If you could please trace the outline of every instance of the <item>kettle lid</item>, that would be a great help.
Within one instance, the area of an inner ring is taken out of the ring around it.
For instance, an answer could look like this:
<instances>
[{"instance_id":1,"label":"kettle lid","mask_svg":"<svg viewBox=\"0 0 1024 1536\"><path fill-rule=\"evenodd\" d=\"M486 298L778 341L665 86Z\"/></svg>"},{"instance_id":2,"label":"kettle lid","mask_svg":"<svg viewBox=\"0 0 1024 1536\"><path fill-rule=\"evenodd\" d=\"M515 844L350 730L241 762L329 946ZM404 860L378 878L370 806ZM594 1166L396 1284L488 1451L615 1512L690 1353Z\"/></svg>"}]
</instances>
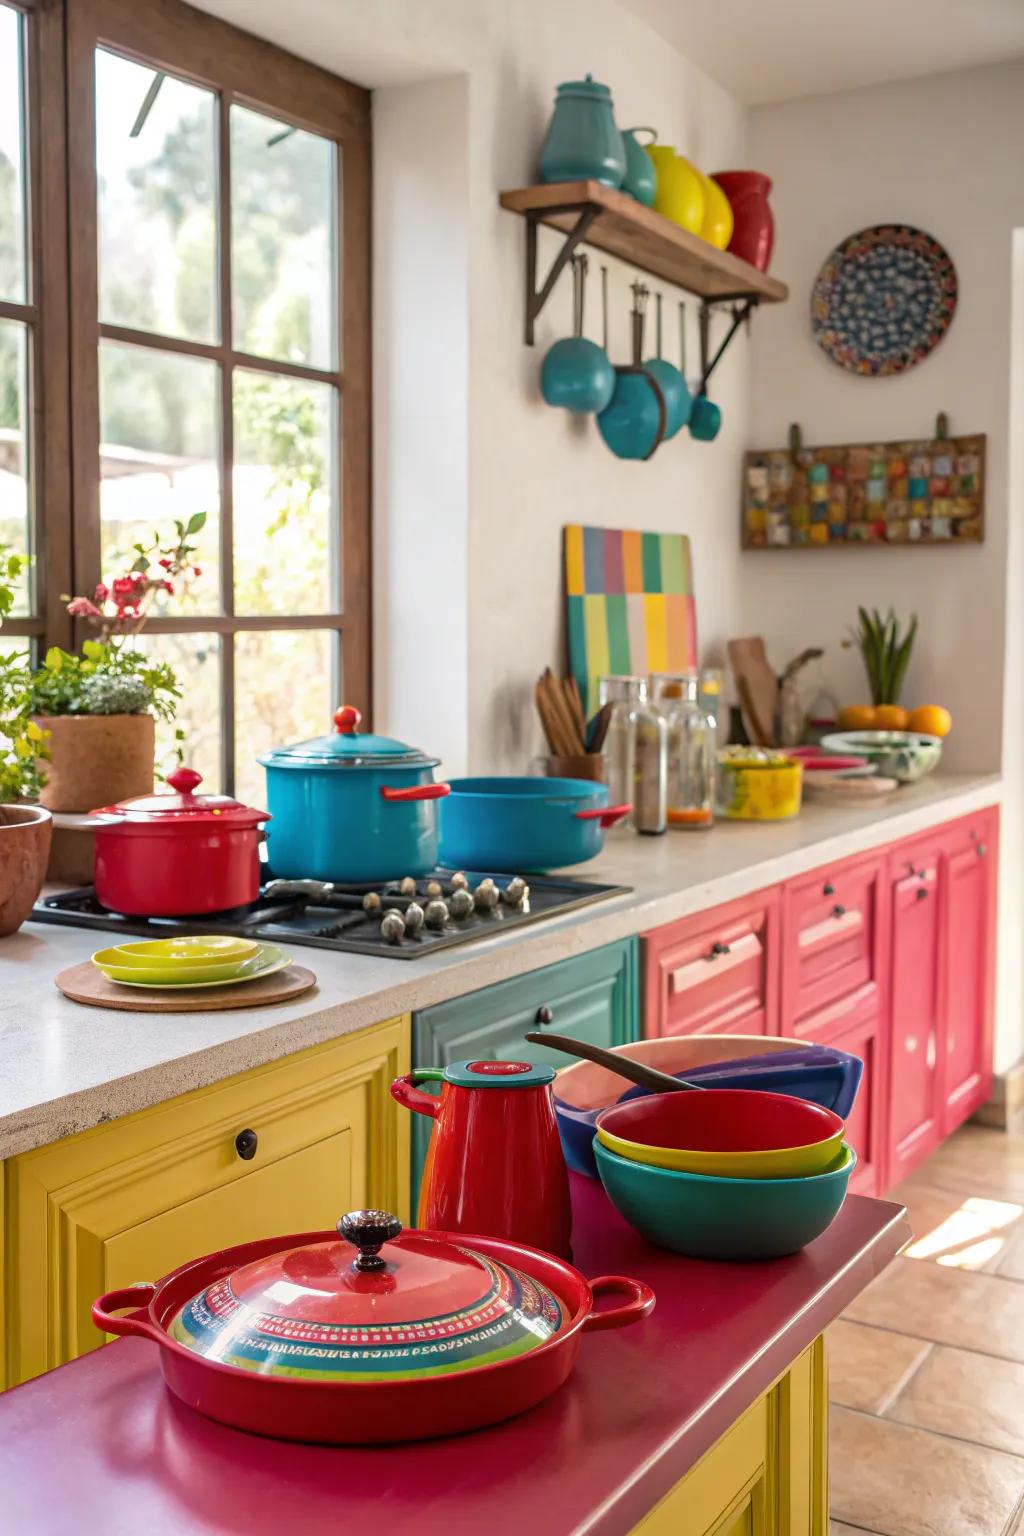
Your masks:
<instances>
[{"instance_id":1,"label":"kettle lid","mask_svg":"<svg viewBox=\"0 0 1024 1536\"><path fill-rule=\"evenodd\" d=\"M501 1061L472 1059L449 1064L443 1070L443 1081L455 1086L469 1088L492 1088L507 1089L530 1088L551 1084L555 1077L555 1069L549 1066L517 1061Z\"/></svg>"}]
</instances>

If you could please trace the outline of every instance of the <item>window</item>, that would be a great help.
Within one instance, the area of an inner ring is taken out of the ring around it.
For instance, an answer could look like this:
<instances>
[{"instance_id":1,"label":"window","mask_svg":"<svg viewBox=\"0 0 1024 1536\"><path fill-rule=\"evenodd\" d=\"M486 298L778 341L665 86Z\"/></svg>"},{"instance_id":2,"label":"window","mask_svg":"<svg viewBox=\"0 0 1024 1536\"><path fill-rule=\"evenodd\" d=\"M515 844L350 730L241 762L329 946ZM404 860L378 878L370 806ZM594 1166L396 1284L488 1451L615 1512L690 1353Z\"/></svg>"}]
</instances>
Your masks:
<instances>
[{"instance_id":1,"label":"window","mask_svg":"<svg viewBox=\"0 0 1024 1536\"><path fill-rule=\"evenodd\" d=\"M134 542L203 510L198 577L187 593L163 594L138 644L174 664L186 692L178 714L190 760L209 781L256 800L263 791L256 755L275 743L323 731L342 696L368 713L369 689L369 99L367 93L176 0L0 0L0 538L35 550L35 575L19 606L17 632L64 644L72 639L58 593L84 591L122 568ZM51 325L69 338L70 369L62 376L36 331ZM54 127L40 100L64 102ZM66 238L68 271L59 269Z\"/></svg>"}]
</instances>

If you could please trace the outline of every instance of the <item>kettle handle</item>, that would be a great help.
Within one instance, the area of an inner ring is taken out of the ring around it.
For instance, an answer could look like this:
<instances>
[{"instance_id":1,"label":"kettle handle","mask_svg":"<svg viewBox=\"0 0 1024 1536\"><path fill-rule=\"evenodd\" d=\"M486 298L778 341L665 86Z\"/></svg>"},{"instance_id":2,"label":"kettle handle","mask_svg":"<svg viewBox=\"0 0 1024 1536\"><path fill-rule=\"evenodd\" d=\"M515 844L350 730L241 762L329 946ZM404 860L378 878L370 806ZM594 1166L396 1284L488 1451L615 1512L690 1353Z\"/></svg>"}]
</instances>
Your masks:
<instances>
[{"instance_id":1,"label":"kettle handle","mask_svg":"<svg viewBox=\"0 0 1024 1536\"><path fill-rule=\"evenodd\" d=\"M396 1101L411 1111L436 1118L440 1109L440 1097L425 1092L416 1086L417 1082L429 1080L443 1081L443 1071L435 1068L419 1068L408 1074L394 1079L390 1086L390 1093Z\"/></svg>"}]
</instances>

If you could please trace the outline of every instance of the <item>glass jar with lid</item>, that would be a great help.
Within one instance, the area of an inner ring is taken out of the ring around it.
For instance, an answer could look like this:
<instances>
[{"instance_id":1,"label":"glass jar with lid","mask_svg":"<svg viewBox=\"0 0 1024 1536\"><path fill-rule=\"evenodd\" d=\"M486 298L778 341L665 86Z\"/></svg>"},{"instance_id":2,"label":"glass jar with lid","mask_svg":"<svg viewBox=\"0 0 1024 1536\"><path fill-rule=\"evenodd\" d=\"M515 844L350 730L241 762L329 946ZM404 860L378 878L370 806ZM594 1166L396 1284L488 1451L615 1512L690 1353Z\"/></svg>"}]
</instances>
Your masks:
<instances>
[{"instance_id":1,"label":"glass jar with lid","mask_svg":"<svg viewBox=\"0 0 1024 1536\"><path fill-rule=\"evenodd\" d=\"M694 673L681 674L656 674L652 680L656 702L666 719L668 764L667 823L672 829L704 829L713 825L717 744L717 723L715 715L700 703L699 677Z\"/></svg>"},{"instance_id":2,"label":"glass jar with lid","mask_svg":"<svg viewBox=\"0 0 1024 1536\"><path fill-rule=\"evenodd\" d=\"M599 696L601 704L611 703L611 714L604 743L605 773L611 804L631 802L633 809L625 823L640 832L654 834L665 832L667 825L667 725L661 710L650 702L646 679L634 676L612 675L599 679Z\"/></svg>"}]
</instances>

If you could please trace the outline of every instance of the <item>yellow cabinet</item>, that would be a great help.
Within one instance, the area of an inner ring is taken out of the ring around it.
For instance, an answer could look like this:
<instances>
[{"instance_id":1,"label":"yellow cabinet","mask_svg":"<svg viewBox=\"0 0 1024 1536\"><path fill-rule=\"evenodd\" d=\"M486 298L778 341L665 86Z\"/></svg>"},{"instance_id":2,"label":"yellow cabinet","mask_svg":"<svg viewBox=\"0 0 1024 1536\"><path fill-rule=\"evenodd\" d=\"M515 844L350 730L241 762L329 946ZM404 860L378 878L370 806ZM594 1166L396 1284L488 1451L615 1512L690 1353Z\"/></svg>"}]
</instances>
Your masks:
<instances>
[{"instance_id":1,"label":"yellow cabinet","mask_svg":"<svg viewBox=\"0 0 1024 1536\"><path fill-rule=\"evenodd\" d=\"M633 1536L826 1536L828 1524L826 1444L827 1410L824 1339L820 1338L800 1356L788 1372L722 1436L684 1479L634 1529Z\"/></svg>"},{"instance_id":2,"label":"yellow cabinet","mask_svg":"<svg viewBox=\"0 0 1024 1536\"><path fill-rule=\"evenodd\" d=\"M378 1025L237 1076L9 1161L4 1167L4 1385L14 1385L81 1354L103 1342L90 1321L91 1302L103 1291L159 1277L192 1257L258 1237L329 1228L345 1210L369 1204L408 1216L409 1114L398 1109L388 1092L392 1078L410 1069L410 1023L405 1017Z\"/></svg>"}]
</instances>

